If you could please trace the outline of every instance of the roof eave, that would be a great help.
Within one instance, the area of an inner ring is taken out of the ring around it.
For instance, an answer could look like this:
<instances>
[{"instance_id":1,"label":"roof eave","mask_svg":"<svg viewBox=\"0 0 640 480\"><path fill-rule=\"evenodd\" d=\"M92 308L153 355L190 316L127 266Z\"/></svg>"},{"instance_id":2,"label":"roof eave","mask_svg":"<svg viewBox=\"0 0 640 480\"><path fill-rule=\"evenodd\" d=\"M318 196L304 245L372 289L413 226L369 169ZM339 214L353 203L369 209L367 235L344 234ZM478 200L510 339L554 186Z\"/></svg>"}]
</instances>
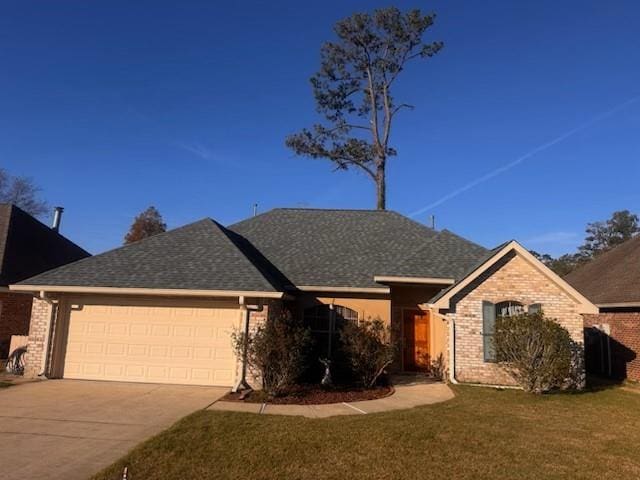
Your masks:
<instances>
[{"instance_id":1,"label":"roof eave","mask_svg":"<svg viewBox=\"0 0 640 480\"><path fill-rule=\"evenodd\" d=\"M277 291L226 290L179 289L140 288L120 287L65 286L59 285L37 285L15 284L9 286L9 291L38 293L39 292L62 293L103 294L120 295L139 295L162 296L197 297L253 297L281 299L287 294Z\"/></svg>"},{"instance_id":2,"label":"roof eave","mask_svg":"<svg viewBox=\"0 0 640 480\"><path fill-rule=\"evenodd\" d=\"M374 275L374 282L385 284L386 283L391 283L421 285L434 285L438 286L447 285L452 285L455 283L455 279L451 278L427 277L394 276L378 275Z\"/></svg>"},{"instance_id":3,"label":"roof eave","mask_svg":"<svg viewBox=\"0 0 640 480\"><path fill-rule=\"evenodd\" d=\"M344 293L357 293L380 294L386 294L390 293L390 287L360 287L338 286L334 286L302 285L300 286L295 286L291 287L291 291L312 292Z\"/></svg>"},{"instance_id":4,"label":"roof eave","mask_svg":"<svg viewBox=\"0 0 640 480\"><path fill-rule=\"evenodd\" d=\"M640 301L632 301L630 302L605 303L597 303L596 306L600 308L640 308Z\"/></svg>"}]
</instances>

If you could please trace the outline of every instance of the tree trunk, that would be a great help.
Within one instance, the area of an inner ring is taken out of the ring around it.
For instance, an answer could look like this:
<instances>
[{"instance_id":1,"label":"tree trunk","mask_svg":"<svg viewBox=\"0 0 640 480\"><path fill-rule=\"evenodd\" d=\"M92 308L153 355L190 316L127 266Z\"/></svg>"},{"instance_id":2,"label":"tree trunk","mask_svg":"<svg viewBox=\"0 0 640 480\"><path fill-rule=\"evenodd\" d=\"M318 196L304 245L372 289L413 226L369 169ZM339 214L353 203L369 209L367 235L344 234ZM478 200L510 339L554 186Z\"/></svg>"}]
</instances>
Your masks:
<instances>
[{"instance_id":1,"label":"tree trunk","mask_svg":"<svg viewBox=\"0 0 640 480\"><path fill-rule=\"evenodd\" d=\"M386 210L386 177L385 166L383 162L382 164L378 165L376 172L376 182L377 204L376 208L379 210Z\"/></svg>"}]
</instances>

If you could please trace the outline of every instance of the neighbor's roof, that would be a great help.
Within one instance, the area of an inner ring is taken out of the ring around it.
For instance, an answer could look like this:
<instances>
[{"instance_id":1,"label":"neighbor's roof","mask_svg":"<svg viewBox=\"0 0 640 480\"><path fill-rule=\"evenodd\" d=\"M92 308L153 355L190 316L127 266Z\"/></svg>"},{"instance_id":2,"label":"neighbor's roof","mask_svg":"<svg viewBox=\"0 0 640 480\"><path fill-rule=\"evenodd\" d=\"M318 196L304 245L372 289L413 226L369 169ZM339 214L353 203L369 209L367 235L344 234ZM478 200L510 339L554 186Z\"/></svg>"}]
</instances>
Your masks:
<instances>
[{"instance_id":1,"label":"neighbor's roof","mask_svg":"<svg viewBox=\"0 0 640 480\"><path fill-rule=\"evenodd\" d=\"M11 204L0 204L0 286L5 286L23 280L32 276L51 269L86 257L90 254L60 234L19 208Z\"/></svg>"},{"instance_id":2,"label":"neighbor's roof","mask_svg":"<svg viewBox=\"0 0 640 480\"><path fill-rule=\"evenodd\" d=\"M195 290L208 290L276 292L275 286L259 268L247 258L241 247L232 239L234 235L218 223L209 218L200 221L73 263L31 278L19 285L103 287Z\"/></svg>"},{"instance_id":3,"label":"neighbor's roof","mask_svg":"<svg viewBox=\"0 0 640 480\"><path fill-rule=\"evenodd\" d=\"M248 239L272 265L276 266L289 283L296 286L349 287L373 288L382 286L374 281L374 275L387 275L411 277L431 277L459 279L469 268L486 255L487 250L448 231L438 232L393 211L362 210L279 209L275 209L230 226L231 230Z\"/></svg>"},{"instance_id":4,"label":"neighbor's roof","mask_svg":"<svg viewBox=\"0 0 640 480\"><path fill-rule=\"evenodd\" d=\"M566 281L597 305L606 305L622 303L640 303L640 234L613 249L598 256L593 260L566 276Z\"/></svg>"}]
</instances>

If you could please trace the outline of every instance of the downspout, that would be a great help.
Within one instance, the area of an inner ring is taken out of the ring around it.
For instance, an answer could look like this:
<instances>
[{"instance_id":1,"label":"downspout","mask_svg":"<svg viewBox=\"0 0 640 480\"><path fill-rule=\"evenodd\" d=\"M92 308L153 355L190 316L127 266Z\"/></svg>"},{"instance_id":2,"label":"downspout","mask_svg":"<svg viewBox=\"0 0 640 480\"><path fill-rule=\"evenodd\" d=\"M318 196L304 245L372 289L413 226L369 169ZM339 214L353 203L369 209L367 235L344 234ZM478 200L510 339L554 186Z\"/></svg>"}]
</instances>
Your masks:
<instances>
[{"instance_id":1,"label":"downspout","mask_svg":"<svg viewBox=\"0 0 640 480\"><path fill-rule=\"evenodd\" d=\"M55 330L55 325L57 321L58 302L48 299L45 292L41 291L39 295L40 300L44 301L51 306L51 312L45 335L45 343L43 347L43 352L44 354L41 363L41 370L38 374L39 377L44 376L46 377L49 372L53 333Z\"/></svg>"},{"instance_id":2,"label":"downspout","mask_svg":"<svg viewBox=\"0 0 640 480\"><path fill-rule=\"evenodd\" d=\"M260 311L262 307L254 305L246 305L244 296L239 298L240 306L244 313L243 329L244 335L244 340L242 356L241 375L240 379L233 388L232 392L236 392L244 390L250 390L251 388L246 380L247 368L248 342L250 327L250 315L251 311Z\"/></svg>"},{"instance_id":3,"label":"downspout","mask_svg":"<svg viewBox=\"0 0 640 480\"><path fill-rule=\"evenodd\" d=\"M450 355L449 362L449 379L450 383L457 385L461 383L455 378L455 321L453 318L449 318L449 351ZM503 389L511 389L520 390L523 388L516 386L473 383L463 383L467 386L485 387Z\"/></svg>"},{"instance_id":4,"label":"downspout","mask_svg":"<svg viewBox=\"0 0 640 480\"><path fill-rule=\"evenodd\" d=\"M451 383L456 385L459 383L455 377L455 321L453 318L449 318L449 352L450 356L449 361L449 379Z\"/></svg>"}]
</instances>

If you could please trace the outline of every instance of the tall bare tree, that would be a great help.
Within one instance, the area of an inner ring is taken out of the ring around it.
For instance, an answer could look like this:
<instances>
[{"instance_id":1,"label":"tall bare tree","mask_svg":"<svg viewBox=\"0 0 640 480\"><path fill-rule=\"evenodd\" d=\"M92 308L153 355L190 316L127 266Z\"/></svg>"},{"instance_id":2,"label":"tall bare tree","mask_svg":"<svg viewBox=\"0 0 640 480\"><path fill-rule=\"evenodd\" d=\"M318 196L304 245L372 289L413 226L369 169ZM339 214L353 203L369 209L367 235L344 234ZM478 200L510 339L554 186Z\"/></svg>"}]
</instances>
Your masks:
<instances>
[{"instance_id":1,"label":"tall bare tree","mask_svg":"<svg viewBox=\"0 0 640 480\"><path fill-rule=\"evenodd\" d=\"M311 82L318 112L324 116L326 123L313 126L287 138L286 145L300 155L315 158L327 158L335 164L336 169L345 170L353 167L363 172L375 182L377 193L377 209L386 209L386 169L388 157L396 155L396 151L390 144L392 128L395 117L402 109L413 109L412 105L395 101L392 92L394 84L409 62L415 59L433 57L443 46L442 42L425 43L422 38L426 30L434 24L435 14L424 15L417 8L404 13L394 7L375 10L372 14L358 13L340 21L333 27L338 41L324 43L321 49L321 69L311 78Z\"/></svg>"},{"instance_id":2,"label":"tall bare tree","mask_svg":"<svg viewBox=\"0 0 640 480\"><path fill-rule=\"evenodd\" d=\"M30 177L11 176L5 169L0 169L0 203L11 203L17 206L33 216L40 216L48 211L48 207L47 203L39 198L40 189Z\"/></svg>"},{"instance_id":3,"label":"tall bare tree","mask_svg":"<svg viewBox=\"0 0 640 480\"><path fill-rule=\"evenodd\" d=\"M160 213L154 206L151 206L136 216L131 226L129 231L124 238L124 244L128 244L136 242L143 239L166 231L166 226Z\"/></svg>"}]
</instances>

